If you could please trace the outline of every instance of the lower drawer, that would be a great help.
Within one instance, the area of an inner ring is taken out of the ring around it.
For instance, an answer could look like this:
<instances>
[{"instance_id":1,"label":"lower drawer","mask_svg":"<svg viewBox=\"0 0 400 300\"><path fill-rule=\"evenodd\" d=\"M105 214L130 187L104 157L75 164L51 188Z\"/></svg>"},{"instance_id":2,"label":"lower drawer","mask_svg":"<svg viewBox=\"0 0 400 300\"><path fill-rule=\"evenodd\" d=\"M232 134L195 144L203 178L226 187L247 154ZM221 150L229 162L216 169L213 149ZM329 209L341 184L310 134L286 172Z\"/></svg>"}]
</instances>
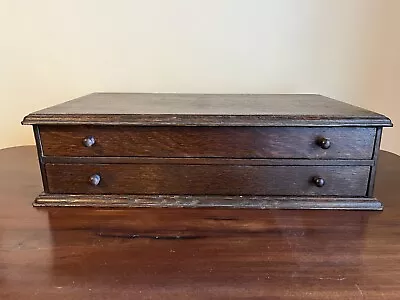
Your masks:
<instances>
[{"instance_id":1,"label":"lower drawer","mask_svg":"<svg viewBox=\"0 0 400 300\"><path fill-rule=\"evenodd\" d=\"M49 164L45 164L49 193L88 194L158 194L181 195L249 195L294 196L366 196L370 167L366 166L301 166L211 165L157 164Z\"/></svg>"}]
</instances>

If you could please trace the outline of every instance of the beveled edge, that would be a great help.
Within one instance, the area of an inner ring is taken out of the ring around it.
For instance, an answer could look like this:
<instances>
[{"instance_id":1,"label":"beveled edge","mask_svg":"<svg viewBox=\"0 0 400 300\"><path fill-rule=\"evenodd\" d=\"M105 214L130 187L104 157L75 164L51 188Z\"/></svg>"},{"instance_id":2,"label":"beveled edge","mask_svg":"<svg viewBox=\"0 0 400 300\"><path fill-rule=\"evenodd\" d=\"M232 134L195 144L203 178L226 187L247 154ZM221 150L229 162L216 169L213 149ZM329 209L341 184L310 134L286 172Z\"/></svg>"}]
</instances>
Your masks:
<instances>
[{"instance_id":1,"label":"beveled edge","mask_svg":"<svg viewBox=\"0 0 400 300\"><path fill-rule=\"evenodd\" d=\"M33 203L33 207L94 207L117 208L212 208L259 209L305 209L322 210L326 209L343 210L383 210L383 204L375 198L330 197L284 197L262 196L214 196L210 195L204 196L182 195L88 195L50 194L42 193L37 197Z\"/></svg>"},{"instance_id":2,"label":"beveled edge","mask_svg":"<svg viewBox=\"0 0 400 300\"><path fill-rule=\"evenodd\" d=\"M382 115L379 117L344 118L340 116L317 117L313 115L297 116L290 116L241 115L187 115L165 114L142 114L132 115L92 114L80 115L64 114L42 115L33 113L26 116L21 123L23 125L118 125L151 126L277 126L349 126L392 127L393 125L390 119Z\"/></svg>"}]
</instances>

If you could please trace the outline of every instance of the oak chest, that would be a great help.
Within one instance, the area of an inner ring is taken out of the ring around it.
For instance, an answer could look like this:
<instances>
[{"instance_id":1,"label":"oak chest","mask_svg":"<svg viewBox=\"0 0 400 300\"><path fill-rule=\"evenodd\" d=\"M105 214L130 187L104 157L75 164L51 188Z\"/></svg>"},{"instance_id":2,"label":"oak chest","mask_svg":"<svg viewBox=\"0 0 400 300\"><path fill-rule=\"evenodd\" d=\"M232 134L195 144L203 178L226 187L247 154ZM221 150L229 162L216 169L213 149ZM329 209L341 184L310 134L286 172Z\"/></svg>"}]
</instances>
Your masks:
<instances>
[{"instance_id":1,"label":"oak chest","mask_svg":"<svg viewBox=\"0 0 400 300\"><path fill-rule=\"evenodd\" d=\"M319 95L305 94L250 95L95 93L27 115L21 123L33 125L44 189L34 202L34 206L160 207L208 207L318 209L363 209L380 210L383 206L373 195L375 169L383 127L392 125L388 118L379 114Z\"/></svg>"}]
</instances>

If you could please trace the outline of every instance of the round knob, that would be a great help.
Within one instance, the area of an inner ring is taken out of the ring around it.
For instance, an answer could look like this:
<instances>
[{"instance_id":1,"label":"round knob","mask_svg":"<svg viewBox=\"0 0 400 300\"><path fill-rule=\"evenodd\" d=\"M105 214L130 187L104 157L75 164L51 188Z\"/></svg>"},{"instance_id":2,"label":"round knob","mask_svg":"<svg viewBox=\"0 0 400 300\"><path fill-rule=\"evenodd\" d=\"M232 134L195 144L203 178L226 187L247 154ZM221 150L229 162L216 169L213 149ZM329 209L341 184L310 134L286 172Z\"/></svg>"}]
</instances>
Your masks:
<instances>
[{"instance_id":1,"label":"round knob","mask_svg":"<svg viewBox=\"0 0 400 300\"><path fill-rule=\"evenodd\" d=\"M90 176L89 181L91 185L96 186L100 183L101 179L101 178L99 174L94 174Z\"/></svg>"},{"instance_id":2,"label":"round knob","mask_svg":"<svg viewBox=\"0 0 400 300\"><path fill-rule=\"evenodd\" d=\"M95 143L96 142L94 137L92 136L88 136L84 138L82 142L85 147L92 147Z\"/></svg>"},{"instance_id":3,"label":"round knob","mask_svg":"<svg viewBox=\"0 0 400 300\"><path fill-rule=\"evenodd\" d=\"M320 138L317 142L317 143L322 149L326 149L330 148L331 144L330 140L326 138Z\"/></svg>"},{"instance_id":4,"label":"round knob","mask_svg":"<svg viewBox=\"0 0 400 300\"><path fill-rule=\"evenodd\" d=\"M323 178L319 177L315 176L317 177L313 177L313 181L316 186L319 187L323 187L325 184L325 180Z\"/></svg>"}]
</instances>

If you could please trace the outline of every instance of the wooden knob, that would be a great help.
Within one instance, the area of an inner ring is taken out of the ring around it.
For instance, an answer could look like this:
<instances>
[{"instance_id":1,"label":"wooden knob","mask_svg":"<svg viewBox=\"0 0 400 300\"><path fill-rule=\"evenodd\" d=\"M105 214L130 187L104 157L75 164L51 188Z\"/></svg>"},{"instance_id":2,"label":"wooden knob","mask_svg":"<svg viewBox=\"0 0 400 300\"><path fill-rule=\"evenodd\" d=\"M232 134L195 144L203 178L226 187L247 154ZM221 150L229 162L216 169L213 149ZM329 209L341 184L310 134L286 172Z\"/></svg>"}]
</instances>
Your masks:
<instances>
[{"instance_id":1,"label":"wooden knob","mask_svg":"<svg viewBox=\"0 0 400 300\"><path fill-rule=\"evenodd\" d=\"M325 184L325 180L321 177L315 176L317 177L313 177L313 183L318 187L323 187Z\"/></svg>"},{"instance_id":2,"label":"wooden knob","mask_svg":"<svg viewBox=\"0 0 400 300\"><path fill-rule=\"evenodd\" d=\"M92 136L88 136L84 138L82 142L85 147L92 147L95 143L96 142L94 137Z\"/></svg>"},{"instance_id":3,"label":"wooden knob","mask_svg":"<svg viewBox=\"0 0 400 300\"><path fill-rule=\"evenodd\" d=\"M317 144L323 149L329 149L331 145L331 143L329 139L323 137L323 138L318 139Z\"/></svg>"},{"instance_id":4,"label":"wooden knob","mask_svg":"<svg viewBox=\"0 0 400 300\"><path fill-rule=\"evenodd\" d=\"M94 174L90 176L89 181L91 185L96 186L100 183L101 179L101 178L99 174Z\"/></svg>"}]
</instances>

